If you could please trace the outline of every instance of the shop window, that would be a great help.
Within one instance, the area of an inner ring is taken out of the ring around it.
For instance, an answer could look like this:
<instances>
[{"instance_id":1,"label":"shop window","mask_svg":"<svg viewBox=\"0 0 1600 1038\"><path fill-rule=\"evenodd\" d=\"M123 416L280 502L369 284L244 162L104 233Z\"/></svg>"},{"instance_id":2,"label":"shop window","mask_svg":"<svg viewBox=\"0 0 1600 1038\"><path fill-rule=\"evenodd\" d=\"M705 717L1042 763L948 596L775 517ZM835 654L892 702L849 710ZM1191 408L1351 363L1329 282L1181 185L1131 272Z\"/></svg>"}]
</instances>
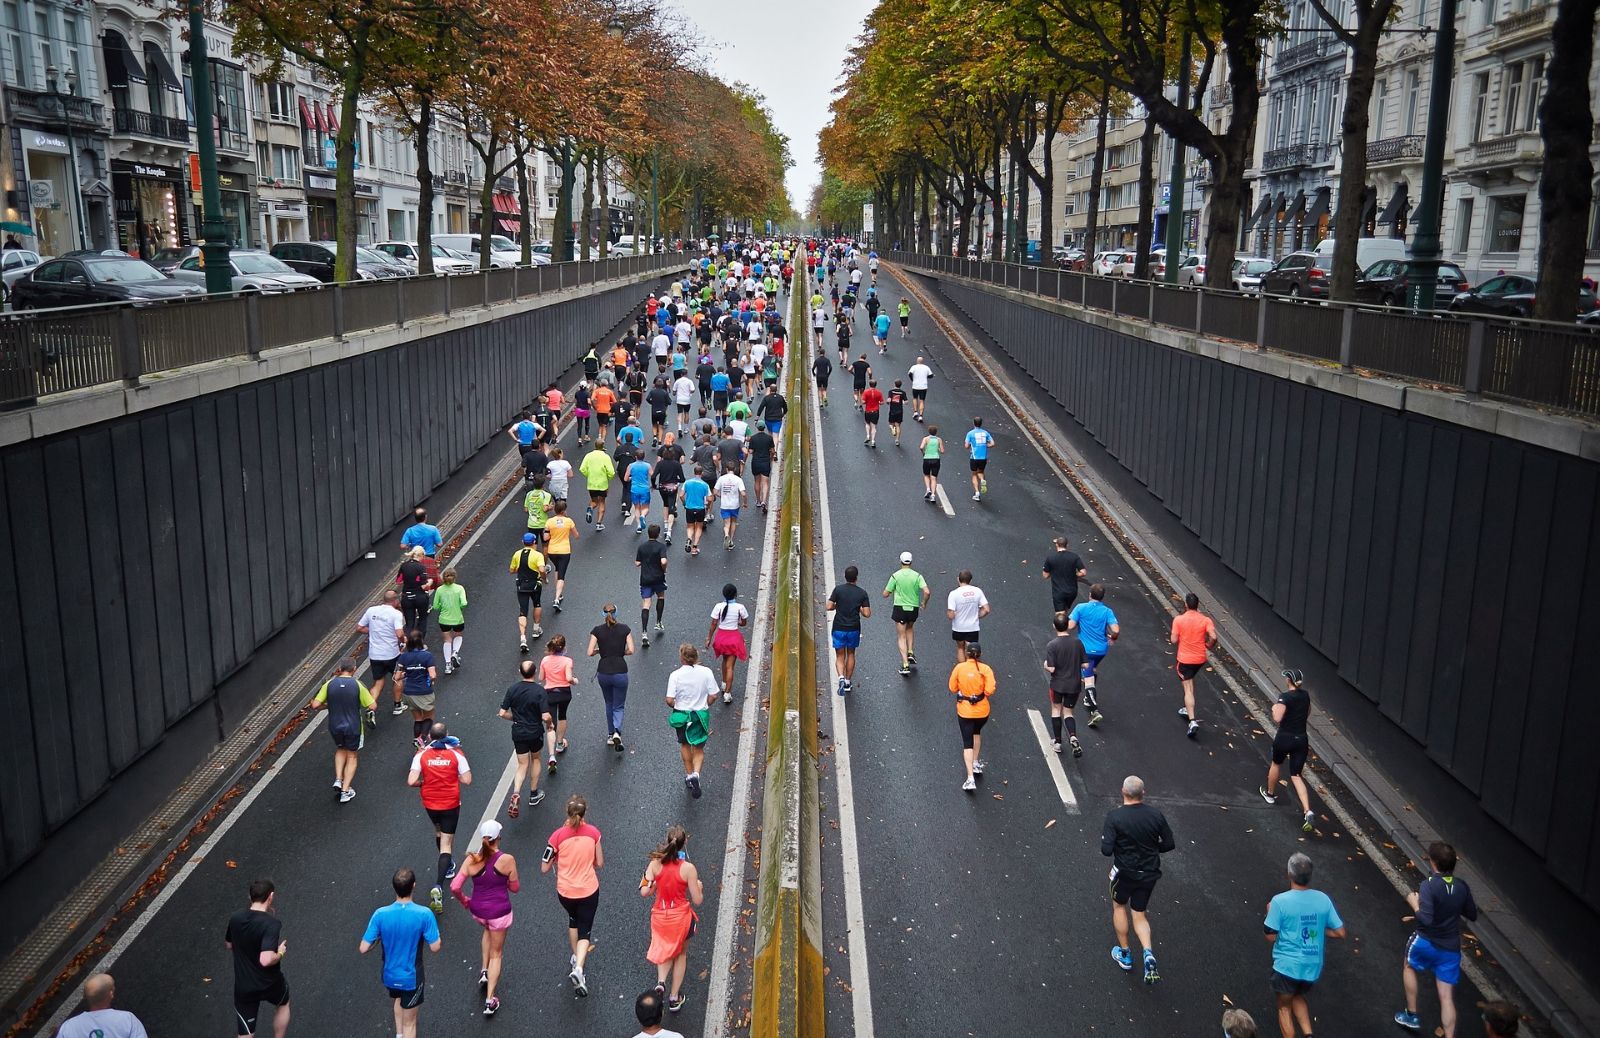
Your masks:
<instances>
[{"instance_id":1,"label":"shop window","mask_svg":"<svg viewBox=\"0 0 1600 1038\"><path fill-rule=\"evenodd\" d=\"M1455 253L1464 255L1471 250L1471 234L1474 211L1474 200L1469 197L1458 200L1455 234Z\"/></svg>"},{"instance_id":2,"label":"shop window","mask_svg":"<svg viewBox=\"0 0 1600 1038\"><path fill-rule=\"evenodd\" d=\"M153 116L166 116L165 86L162 82L159 70L161 57L159 50L153 43L145 42L144 47L144 62L147 76L146 87L148 110Z\"/></svg>"},{"instance_id":3,"label":"shop window","mask_svg":"<svg viewBox=\"0 0 1600 1038\"><path fill-rule=\"evenodd\" d=\"M1516 253L1520 251L1526 201L1526 195L1493 196L1489 201L1489 224L1484 251L1498 253Z\"/></svg>"}]
</instances>

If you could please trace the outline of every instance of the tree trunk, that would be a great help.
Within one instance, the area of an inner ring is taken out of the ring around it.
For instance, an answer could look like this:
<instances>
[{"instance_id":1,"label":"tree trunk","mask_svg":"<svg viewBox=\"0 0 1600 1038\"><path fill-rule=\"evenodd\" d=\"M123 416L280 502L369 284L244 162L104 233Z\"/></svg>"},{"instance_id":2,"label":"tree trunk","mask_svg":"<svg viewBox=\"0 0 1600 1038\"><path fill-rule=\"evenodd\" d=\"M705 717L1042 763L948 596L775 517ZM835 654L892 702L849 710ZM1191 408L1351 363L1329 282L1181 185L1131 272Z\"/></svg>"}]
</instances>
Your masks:
<instances>
[{"instance_id":1,"label":"tree trunk","mask_svg":"<svg viewBox=\"0 0 1600 1038\"><path fill-rule=\"evenodd\" d=\"M492 240L494 229L494 213L493 198L495 178L490 159L485 157L482 183L479 200L480 208L478 235L479 257L479 266L481 270L487 270L491 268ZM497 150L497 136L491 131L480 157L496 155Z\"/></svg>"},{"instance_id":2,"label":"tree trunk","mask_svg":"<svg viewBox=\"0 0 1600 1038\"><path fill-rule=\"evenodd\" d=\"M1156 125L1153 119L1147 118L1141 138L1138 211L1138 223L1136 235L1134 277L1140 279L1150 278L1149 263L1152 246L1155 178L1154 174ZM1169 205L1169 219L1172 218Z\"/></svg>"},{"instance_id":3,"label":"tree trunk","mask_svg":"<svg viewBox=\"0 0 1600 1038\"><path fill-rule=\"evenodd\" d=\"M1041 219L1040 234L1041 250L1040 263L1046 263L1054 250L1053 233L1054 206L1053 189L1054 172L1052 151L1053 139L1056 134L1054 127L1048 127L1044 133L1043 176L1036 182L1040 192Z\"/></svg>"},{"instance_id":4,"label":"tree trunk","mask_svg":"<svg viewBox=\"0 0 1600 1038\"><path fill-rule=\"evenodd\" d=\"M569 140L563 140L555 147L552 157L556 159L561 173L561 181L558 186L557 203L553 226L552 256L554 262L570 262L573 258L572 224L573 220L573 184L576 166L573 143Z\"/></svg>"},{"instance_id":5,"label":"tree trunk","mask_svg":"<svg viewBox=\"0 0 1600 1038\"><path fill-rule=\"evenodd\" d=\"M1100 96L1095 149L1090 182L1087 220L1083 250L1091 264L1097 252L1099 205L1103 186L1105 149L1108 127L1110 88L1108 84L1103 84Z\"/></svg>"},{"instance_id":6,"label":"tree trunk","mask_svg":"<svg viewBox=\"0 0 1600 1038\"><path fill-rule=\"evenodd\" d=\"M968 255L968 249L981 244L981 234L976 244L971 237L977 203L976 195L969 184L963 184L962 199L958 212L960 226L957 235L957 255L964 258Z\"/></svg>"},{"instance_id":7,"label":"tree trunk","mask_svg":"<svg viewBox=\"0 0 1600 1038\"><path fill-rule=\"evenodd\" d=\"M1030 204L1030 185L1031 181L1022 165L1018 163L1017 189L1018 193L1015 226L1019 241L1018 252L1018 262L1027 262L1027 244L1032 240L1028 230L1028 224Z\"/></svg>"},{"instance_id":8,"label":"tree trunk","mask_svg":"<svg viewBox=\"0 0 1600 1038\"><path fill-rule=\"evenodd\" d=\"M1552 50L1547 72L1547 84L1539 113L1545 153L1539 191L1541 207L1538 282L1534 313L1535 318L1571 324L1576 308L1574 297L1583 275L1585 237L1592 198L1594 170L1589 155L1592 131L1589 83L1598 0L1559 0L1552 36ZM1567 362L1559 368L1563 381L1571 365Z\"/></svg>"},{"instance_id":9,"label":"tree trunk","mask_svg":"<svg viewBox=\"0 0 1600 1038\"><path fill-rule=\"evenodd\" d=\"M340 110L341 121L336 138L336 240L335 279L338 283L356 280L358 225L355 194L354 164L355 160L355 134L358 127L358 107L361 85L364 78L364 62L357 62L351 65L344 78Z\"/></svg>"},{"instance_id":10,"label":"tree trunk","mask_svg":"<svg viewBox=\"0 0 1600 1038\"><path fill-rule=\"evenodd\" d=\"M1003 180L1004 171L1001 161L1001 148L1000 143L997 138L992 147L987 169L992 170L993 181L983 180L983 189L989 200L994 229L989 251L990 259L998 261L1003 259L1004 235L1004 220L1003 205L1004 201Z\"/></svg>"},{"instance_id":11,"label":"tree trunk","mask_svg":"<svg viewBox=\"0 0 1600 1038\"><path fill-rule=\"evenodd\" d=\"M1357 39L1353 49L1353 66L1341 119L1341 158L1337 206L1333 222L1334 252L1330 293L1333 300L1352 300L1357 271L1356 259L1368 167L1367 146L1370 101L1374 83L1380 33L1393 7L1393 3L1382 3L1371 10L1357 30Z\"/></svg>"},{"instance_id":12,"label":"tree trunk","mask_svg":"<svg viewBox=\"0 0 1600 1038\"><path fill-rule=\"evenodd\" d=\"M579 258L584 261L589 261L591 253L592 222L594 213L595 183L594 158L591 152L584 160L585 180L582 198L581 238L579 244Z\"/></svg>"},{"instance_id":13,"label":"tree trunk","mask_svg":"<svg viewBox=\"0 0 1600 1038\"><path fill-rule=\"evenodd\" d=\"M603 146L598 149L595 161L598 180L598 191L601 209L598 219L598 232L597 236L598 258L603 261L607 258L609 252L610 214L609 189L606 179L606 167L605 150Z\"/></svg>"},{"instance_id":14,"label":"tree trunk","mask_svg":"<svg viewBox=\"0 0 1600 1038\"><path fill-rule=\"evenodd\" d=\"M434 115L430 97L424 96L419 106L418 118L414 126L417 161L416 176L419 188L418 224L417 230L419 274L433 274L433 258L431 254L431 224L434 211L435 197L430 152Z\"/></svg>"},{"instance_id":15,"label":"tree trunk","mask_svg":"<svg viewBox=\"0 0 1600 1038\"><path fill-rule=\"evenodd\" d=\"M916 250L930 255L933 251L930 235L929 192L928 176L924 170L921 179L921 199L917 217L918 224Z\"/></svg>"},{"instance_id":16,"label":"tree trunk","mask_svg":"<svg viewBox=\"0 0 1600 1038\"><path fill-rule=\"evenodd\" d=\"M520 224L518 238L520 249L520 263L525 266L532 265L532 232L531 227L532 211L527 163L528 153L526 142L520 148L516 164L516 176L520 217Z\"/></svg>"},{"instance_id":17,"label":"tree trunk","mask_svg":"<svg viewBox=\"0 0 1600 1038\"><path fill-rule=\"evenodd\" d=\"M1222 136L1208 135L1204 139L1192 137L1185 142L1205 155L1213 170L1208 233L1206 287L1230 288L1232 262L1236 253L1244 192L1244 173L1250 162L1260 98L1258 78L1259 42L1247 24L1230 24L1224 27L1232 107L1229 124Z\"/></svg>"}]
</instances>

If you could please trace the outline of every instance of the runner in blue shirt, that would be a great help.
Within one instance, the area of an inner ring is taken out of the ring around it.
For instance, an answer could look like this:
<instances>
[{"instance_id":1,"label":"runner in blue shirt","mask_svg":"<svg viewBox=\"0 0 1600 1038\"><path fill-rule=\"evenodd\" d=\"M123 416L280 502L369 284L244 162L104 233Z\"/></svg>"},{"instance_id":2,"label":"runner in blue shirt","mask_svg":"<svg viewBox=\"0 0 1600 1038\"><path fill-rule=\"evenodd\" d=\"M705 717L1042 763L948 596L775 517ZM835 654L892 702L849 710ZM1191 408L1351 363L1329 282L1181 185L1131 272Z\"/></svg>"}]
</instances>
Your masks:
<instances>
[{"instance_id":1,"label":"runner in blue shirt","mask_svg":"<svg viewBox=\"0 0 1600 1038\"><path fill-rule=\"evenodd\" d=\"M717 428L721 429L725 421L727 407L732 384L729 376L723 368L719 367L711 377L710 381L713 409Z\"/></svg>"},{"instance_id":2,"label":"runner in blue shirt","mask_svg":"<svg viewBox=\"0 0 1600 1038\"><path fill-rule=\"evenodd\" d=\"M403 553L408 553L414 547L420 545L429 557L434 557L442 543L442 535L437 527L427 522L427 514L425 508L417 507L413 513L414 525L403 534L401 543Z\"/></svg>"},{"instance_id":3,"label":"runner in blue shirt","mask_svg":"<svg viewBox=\"0 0 1600 1038\"><path fill-rule=\"evenodd\" d=\"M416 879L413 869L401 868L393 875L392 884L396 894L396 901L375 911L371 917L359 946L360 953L365 954L376 944L382 944L383 960L382 981L394 1003L395 1029L397 1034L416 1034L418 1013L424 1000L425 975L422 949L425 945L433 954L439 952L442 944L434 912L412 900Z\"/></svg>"},{"instance_id":4,"label":"runner in blue shirt","mask_svg":"<svg viewBox=\"0 0 1600 1038\"><path fill-rule=\"evenodd\" d=\"M644 437L642 430L636 423L630 420L617 434L618 442L629 447L636 448L641 445Z\"/></svg>"},{"instance_id":5,"label":"runner in blue shirt","mask_svg":"<svg viewBox=\"0 0 1600 1038\"><path fill-rule=\"evenodd\" d=\"M525 451L529 449L542 431L541 427L532 420L532 416L529 411L525 410L519 413L519 420L507 433L517 441L521 450Z\"/></svg>"},{"instance_id":6,"label":"runner in blue shirt","mask_svg":"<svg viewBox=\"0 0 1600 1038\"><path fill-rule=\"evenodd\" d=\"M1312 1021L1306 997L1322 973L1326 938L1343 938L1347 931L1329 895L1311 888L1312 860L1302 852L1289 857L1287 869L1291 889L1274 896L1269 904L1264 924L1265 934L1272 947L1273 970L1269 983L1275 994L1281 1023L1293 1016L1304 1033L1312 1032Z\"/></svg>"},{"instance_id":7,"label":"runner in blue shirt","mask_svg":"<svg viewBox=\"0 0 1600 1038\"><path fill-rule=\"evenodd\" d=\"M636 534L644 532L650 509L650 497L651 467L641 450L635 453L636 460L629 464L625 472L628 480L632 513L636 521Z\"/></svg>"},{"instance_id":8,"label":"runner in blue shirt","mask_svg":"<svg viewBox=\"0 0 1600 1038\"><path fill-rule=\"evenodd\" d=\"M1103 603L1105 588L1099 583L1090 587L1090 601L1077 604L1069 615L1068 631L1076 630L1084 650L1085 660L1081 670L1085 704L1090 714L1088 725L1095 728L1103 719L1095 693L1097 667L1108 653L1110 644L1120 636L1120 625L1114 612Z\"/></svg>"},{"instance_id":9,"label":"runner in blue shirt","mask_svg":"<svg viewBox=\"0 0 1600 1038\"><path fill-rule=\"evenodd\" d=\"M987 493L987 485L985 473L989 448L994 444L994 438L990 432L983 428L983 419L976 416L973 420L973 428L965 435L965 444L969 453L969 464L973 489L972 500L977 502L983 493Z\"/></svg>"},{"instance_id":10,"label":"runner in blue shirt","mask_svg":"<svg viewBox=\"0 0 1600 1038\"><path fill-rule=\"evenodd\" d=\"M889 334L892 322L888 314L880 312L873 323L873 329L874 339L880 350L880 354L886 353Z\"/></svg>"},{"instance_id":11,"label":"runner in blue shirt","mask_svg":"<svg viewBox=\"0 0 1600 1038\"><path fill-rule=\"evenodd\" d=\"M695 465L692 476L683 485L681 493L685 511L685 524L686 528L685 551L693 556L700 553L699 544L705 528L706 514L711 488L704 478L704 471L702 465Z\"/></svg>"}]
</instances>

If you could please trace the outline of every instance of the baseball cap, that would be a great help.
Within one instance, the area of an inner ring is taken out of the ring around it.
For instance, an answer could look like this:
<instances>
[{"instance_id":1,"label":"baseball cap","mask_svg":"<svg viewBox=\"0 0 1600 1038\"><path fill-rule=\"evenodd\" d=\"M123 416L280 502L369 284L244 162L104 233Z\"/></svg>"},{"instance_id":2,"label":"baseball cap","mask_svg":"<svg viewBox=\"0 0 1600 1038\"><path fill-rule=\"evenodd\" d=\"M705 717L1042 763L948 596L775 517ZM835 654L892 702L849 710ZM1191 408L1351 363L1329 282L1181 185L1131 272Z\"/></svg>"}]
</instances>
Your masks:
<instances>
[{"instance_id":1,"label":"baseball cap","mask_svg":"<svg viewBox=\"0 0 1600 1038\"><path fill-rule=\"evenodd\" d=\"M1281 675L1297 686L1303 685L1305 678L1302 670L1292 668L1281 670Z\"/></svg>"},{"instance_id":2,"label":"baseball cap","mask_svg":"<svg viewBox=\"0 0 1600 1038\"><path fill-rule=\"evenodd\" d=\"M497 840L501 835L502 831L502 827L501 823L493 819L489 819L484 822L480 830L480 836L486 840Z\"/></svg>"},{"instance_id":3,"label":"baseball cap","mask_svg":"<svg viewBox=\"0 0 1600 1038\"><path fill-rule=\"evenodd\" d=\"M530 532L524 534L523 541L524 545L531 545L535 543L536 539L536 535Z\"/></svg>"},{"instance_id":4,"label":"baseball cap","mask_svg":"<svg viewBox=\"0 0 1600 1038\"><path fill-rule=\"evenodd\" d=\"M908 565L912 563L913 559L912 553L906 551L901 553L900 558L900 563L904 565Z\"/></svg>"}]
</instances>

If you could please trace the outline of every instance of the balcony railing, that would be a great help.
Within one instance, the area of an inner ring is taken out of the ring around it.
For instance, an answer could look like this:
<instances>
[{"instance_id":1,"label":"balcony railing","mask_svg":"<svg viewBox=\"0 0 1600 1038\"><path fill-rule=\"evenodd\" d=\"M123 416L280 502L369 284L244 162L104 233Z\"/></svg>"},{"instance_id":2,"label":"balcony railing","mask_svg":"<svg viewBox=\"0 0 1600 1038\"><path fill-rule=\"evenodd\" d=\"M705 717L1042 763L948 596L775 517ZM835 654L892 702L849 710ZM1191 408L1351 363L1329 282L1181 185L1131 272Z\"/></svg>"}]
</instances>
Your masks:
<instances>
[{"instance_id":1,"label":"balcony railing","mask_svg":"<svg viewBox=\"0 0 1600 1038\"><path fill-rule=\"evenodd\" d=\"M1316 164L1326 159L1328 146L1320 142L1310 142L1293 144L1264 152L1261 167L1262 171L1267 172L1290 170Z\"/></svg>"},{"instance_id":2,"label":"balcony railing","mask_svg":"<svg viewBox=\"0 0 1600 1038\"><path fill-rule=\"evenodd\" d=\"M1497 40L1520 35L1543 26L1549 13L1550 4L1540 3L1524 11L1516 12L1500 20L1495 26L1495 35Z\"/></svg>"},{"instance_id":3,"label":"balcony railing","mask_svg":"<svg viewBox=\"0 0 1600 1038\"><path fill-rule=\"evenodd\" d=\"M131 134L162 140L187 143L189 131L186 120L129 109L113 109L113 132Z\"/></svg>"},{"instance_id":4,"label":"balcony railing","mask_svg":"<svg viewBox=\"0 0 1600 1038\"><path fill-rule=\"evenodd\" d=\"M1405 135L1382 139L1369 144L1367 154L1369 166L1409 159L1422 158L1425 139L1423 135Z\"/></svg>"},{"instance_id":5,"label":"balcony railing","mask_svg":"<svg viewBox=\"0 0 1600 1038\"><path fill-rule=\"evenodd\" d=\"M1470 167L1488 167L1508 165L1523 161L1537 160L1542 151L1542 140L1537 132L1518 132L1475 142L1471 145L1469 153L1464 162L1458 158L1458 164Z\"/></svg>"},{"instance_id":6,"label":"balcony railing","mask_svg":"<svg viewBox=\"0 0 1600 1038\"><path fill-rule=\"evenodd\" d=\"M1317 36L1307 41L1281 50L1277 53L1274 66L1275 70L1280 73L1318 59L1327 53L1329 41L1327 37Z\"/></svg>"}]
</instances>

